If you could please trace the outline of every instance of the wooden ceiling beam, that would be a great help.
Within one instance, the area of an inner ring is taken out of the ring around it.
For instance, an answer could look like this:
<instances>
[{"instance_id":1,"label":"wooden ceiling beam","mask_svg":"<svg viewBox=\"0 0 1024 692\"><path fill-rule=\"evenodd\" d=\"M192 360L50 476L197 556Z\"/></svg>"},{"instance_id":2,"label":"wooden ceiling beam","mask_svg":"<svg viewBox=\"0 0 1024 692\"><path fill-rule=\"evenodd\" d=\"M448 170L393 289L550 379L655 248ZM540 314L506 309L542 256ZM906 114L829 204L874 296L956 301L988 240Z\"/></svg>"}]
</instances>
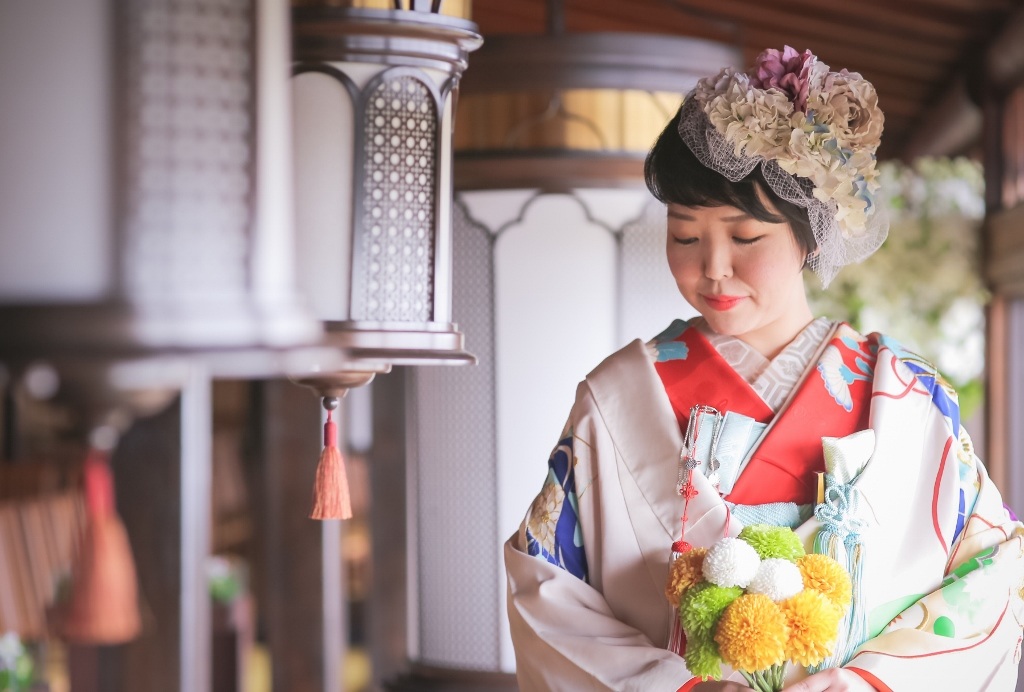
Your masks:
<instances>
[{"instance_id":1,"label":"wooden ceiling beam","mask_svg":"<svg viewBox=\"0 0 1024 692\"><path fill-rule=\"evenodd\" d=\"M949 156L964 152L980 139L983 124L982 111L970 98L965 75L960 74L948 87L939 100L923 110L922 116L901 151L901 158L907 161L911 161L921 156Z\"/></svg>"},{"instance_id":2,"label":"wooden ceiling beam","mask_svg":"<svg viewBox=\"0 0 1024 692\"><path fill-rule=\"evenodd\" d=\"M620 12L595 12L589 7L568 7L566 13L567 30L571 32L590 31L635 31L690 35L722 41L735 41L738 34L738 25L734 22L725 22L721 20L702 20L698 17L680 12L667 4L657 4L641 14L627 10ZM535 24L537 34L546 32L546 0L524 0L513 3L496 0L474 0L472 8L472 20L477 23L484 35L508 33L502 23L509 18L514 18L517 22L528 21Z\"/></svg>"},{"instance_id":3,"label":"wooden ceiling beam","mask_svg":"<svg viewBox=\"0 0 1024 692\"><path fill-rule=\"evenodd\" d=\"M676 6L703 11L711 17L716 17L741 23L746 32L766 30L791 36L803 43L811 41L847 46L863 50L881 50L889 54L920 60L943 60L948 58L949 46L941 42L916 39L897 31L880 31L847 22L831 22L809 13L788 11L787 5L762 5L753 12L747 0L668 0ZM644 0L630 3L629 8L634 14L643 12L652 0Z\"/></svg>"},{"instance_id":4,"label":"wooden ceiling beam","mask_svg":"<svg viewBox=\"0 0 1024 692\"><path fill-rule=\"evenodd\" d=\"M753 57L766 47L780 47L787 43L799 49L809 48L820 56L826 52L836 55L867 56L849 61L862 71L870 67L901 77L934 78L944 73L944 68L935 66L952 62L958 56L957 42L931 42L928 50L916 52L906 50L906 42L884 37L872 32L873 40L862 43L834 40L833 35L846 30L844 23L834 23L827 32L817 33L804 31L798 27L770 28L752 25L742 29L743 44L757 46ZM682 5L671 6L662 2L648 7L649 0L645 0L640 8L634 3L595 4L593 8L572 9L567 15L569 30L584 31L636 30L678 34L719 41L735 41L727 27L736 25L738 37L740 24L735 20L718 15L721 21L715 21L702 11L697 15L684 14ZM674 0L687 3L702 2L702 7L687 8L696 11L716 4L735 0ZM837 69L848 65L836 64Z\"/></svg>"},{"instance_id":5,"label":"wooden ceiling beam","mask_svg":"<svg viewBox=\"0 0 1024 692\"><path fill-rule=\"evenodd\" d=\"M872 75L888 75L895 78L933 82L949 72L949 66L956 58L951 55L947 60L937 61L909 59L888 54L883 48L877 50L840 45L821 39L816 39L801 46L808 48L834 70L847 69L860 72L870 79ZM766 46L782 45L787 39L785 34L752 29L745 34L745 51L747 55L747 63L751 64L756 55Z\"/></svg>"},{"instance_id":6,"label":"wooden ceiling beam","mask_svg":"<svg viewBox=\"0 0 1024 692\"><path fill-rule=\"evenodd\" d=\"M546 26L546 16L544 4L540 1L534 2L499 3L486 0L476 0L472 6L471 18L478 26L485 39L489 35L524 33L544 34Z\"/></svg>"},{"instance_id":7,"label":"wooden ceiling beam","mask_svg":"<svg viewBox=\"0 0 1024 692\"><path fill-rule=\"evenodd\" d=\"M977 22L967 20L961 15L955 20L938 18L929 13L915 12L907 12L904 5L889 1L884 6L880 5L866 12L861 3L822 3L815 0L788 0L787 7L792 7L808 13L812 12L821 19L845 25L851 24L875 30L891 33L897 32L927 40L951 41L958 42L971 35Z\"/></svg>"},{"instance_id":8,"label":"wooden ceiling beam","mask_svg":"<svg viewBox=\"0 0 1024 692\"><path fill-rule=\"evenodd\" d=\"M706 18L699 14L686 14L666 4L658 4L641 14L622 7L573 8L567 17L568 29L578 32L607 31L619 31L682 35L711 40L733 45L737 44L740 33L739 25L734 22Z\"/></svg>"},{"instance_id":9,"label":"wooden ceiling beam","mask_svg":"<svg viewBox=\"0 0 1024 692\"><path fill-rule=\"evenodd\" d=\"M896 93L906 98L921 102L930 99L934 94L934 85L928 81L904 78L872 70L860 71L875 87L879 94L886 93Z\"/></svg>"},{"instance_id":10,"label":"wooden ceiling beam","mask_svg":"<svg viewBox=\"0 0 1024 692\"><path fill-rule=\"evenodd\" d=\"M1006 0L901 0L898 4L888 0L862 0L856 4L823 4L817 0L787 0L785 7L792 7L796 12L839 24L843 27L856 26L870 31L894 34L901 38L910 35L932 40L960 41L986 30L993 16L1013 8L1014 4ZM698 23L705 25L705 31L724 23L735 27L750 20L749 11L738 20L735 16L723 20L712 15L715 5L689 5L691 0L642 0L626 3L616 0L568 0L568 18L571 22L574 15L588 13L618 17L649 30L662 30L665 25ZM476 0L473 4L473 21L485 21L497 12L507 12L510 8L525 11L542 31L546 14L546 3L542 0L521 0L515 3L493 0ZM640 1L647 5L639 12L635 11ZM504 33L499 26L495 26L495 33Z\"/></svg>"},{"instance_id":11,"label":"wooden ceiling beam","mask_svg":"<svg viewBox=\"0 0 1024 692\"><path fill-rule=\"evenodd\" d=\"M909 118L913 118L919 114L922 109L922 105L921 101L910 99L895 93L883 93L879 93L879 106L887 118L894 116L901 116Z\"/></svg>"},{"instance_id":12,"label":"wooden ceiling beam","mask_svg":"<svg viewBox=\"0 0 1024 692\"><path fill-rule=\"evenodd\" d=\"M948 65L956 59L958 46L954 43L946 43L942 54L936 57L937 48L928 55L905 55L891 50L898 41L877 41L866 45L855 45L836 41L817 35L804 35L790 31L750 27L743 32L743 42L749 53L747 64L765 47L789 44L800 49L809 48L836 69L845 67L866 73L885 74L898 78L928 81L941 78L948 70ZM569 31L651 31L689 36L728 43L736 42L728 20L716 21L686 14L666 4L659 4L640 12L624 3L617 2L612 6L596 5L601 11L574 10L567 15ZM537 33L543 33L544 19L542 2L498 3L494 0L475 0L474 17L484 34L518 33L525 23L536 23ZM838 31L835 26L826 36Z\"/></svg>"},{"instance_id":13,"label":"wooden ceiling beam","mask_svg":"<svg viewBox=\"0 0 1024 692\"><path fill-rule=\"evenodd\" d=\"M905 5L890 2L875 7L868 13L860 3L823 3L816 0L787 0L783 5L785 11L812 17L839 27L855 26L876 33L899 36L904 39L909 36L926 41L961 41L970 36L980 22L978 16L959 13L940 12L941 18L931 13L906 11ZM675 0L680 4L686 4L690 0Z\"/></svg>"},{"instance_id":14,"label":"wooden ceiling beam","mask_svg":"<svg viewBox=\"0 0 1024 692\"><path fill-rule=\"evenodd\" d=\"M740 47L743 52L742 66L749 66L764 48L791 45L798 49L809 48L835 70L845 68L858 71L875 84L886 119L886 134L880 155L894 157L921 128L922 117L971 47L987 42L1022 0L862 0L855 4L822 2L818 0L785 0L753 8L750 0L564 0L568 33L599 31L655 33L694 37ZM485 35L546 32L546 0L519 0L513 4L501 0L473 0L473 15ZM1004 81L1016 81L1018 72L1002 67L993 73L1006 73Z\"/></svg>"},{"instance_id":15,"label":"wooden ceiling beam","mask_svg":"<svg viewBox=\"0 0 1024 692\"><path fill-rule=\"evenodd\" d=\"M994 12L1009 11L1019 4L1014 0L900 0L900 2L927 12L947 10L969 14L974 14L986 12ZM865 4L873 7L864 11L872 11L874 7L892 4L891 0L860 0Z\"/></svg>"}]
</instances>

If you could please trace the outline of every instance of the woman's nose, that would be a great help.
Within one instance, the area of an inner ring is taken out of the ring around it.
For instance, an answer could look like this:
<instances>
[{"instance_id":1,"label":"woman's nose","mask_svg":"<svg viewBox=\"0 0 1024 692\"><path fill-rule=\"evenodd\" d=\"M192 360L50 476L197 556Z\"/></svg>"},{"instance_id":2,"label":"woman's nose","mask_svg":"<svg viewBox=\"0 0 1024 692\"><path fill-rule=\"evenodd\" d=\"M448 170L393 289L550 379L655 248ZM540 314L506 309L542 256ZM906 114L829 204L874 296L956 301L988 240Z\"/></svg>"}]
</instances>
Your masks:
<instances>
[{"instance_id":1,"label":"woman's nose","mask_svg":"<svg viewBox=\"0 0 1024 692\"><path fill-rule=\"evenodd\" d=\"M703 260L704 264L704 273L706 277L712 280L718 280L732 276L733 271L731 257L731 253L728 247L717 243L709 243L705 245L705 251Z\"/></svg>"}]
</instances>

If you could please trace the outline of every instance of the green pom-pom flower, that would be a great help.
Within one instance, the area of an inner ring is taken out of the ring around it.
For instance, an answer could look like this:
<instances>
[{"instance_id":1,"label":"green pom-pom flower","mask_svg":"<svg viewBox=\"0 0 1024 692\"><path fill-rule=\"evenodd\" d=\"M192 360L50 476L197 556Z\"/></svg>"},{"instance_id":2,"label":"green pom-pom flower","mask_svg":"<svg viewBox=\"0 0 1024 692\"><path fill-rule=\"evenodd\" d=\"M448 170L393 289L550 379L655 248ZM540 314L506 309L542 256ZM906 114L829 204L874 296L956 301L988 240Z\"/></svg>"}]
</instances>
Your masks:
<instances>
[{"instance_id":1,"label":"green pom-pom flower","mask_svg":"<svg viewBox=\"0 0 1024 692\"><path fill-rule=\"evenodd\" d=\"M712 640L705 641L688 639L684 655L684 659L691 676L719 680L722 676L721 662L717 646Z\"/></svg>"},{"instance_id":2,"label":"green pom-pom flower","mask_svg":"<svg viewBox=\"0 0 1024 692\"><path fill-rule=\"evenodd\" d=\"M768 525L756 524L744 527L737 537L752 546L762 560L774 558L786 559L794 562L806 553L798 536L790 528Z\"/></svg>"},{"instance_id":3,"label":"green pom-pom flower","mask_svg":"<svg viewBox=\"0 0 1024 692\"><path fill-rule=\"evenodd\" d=\"M722 587L705 582L688 590L681 599L679 608L680 620L687 637L688 643L695 638L710 641L718 619L727 606L744 593L740 587Z\"/></svg>"}]
</instances>

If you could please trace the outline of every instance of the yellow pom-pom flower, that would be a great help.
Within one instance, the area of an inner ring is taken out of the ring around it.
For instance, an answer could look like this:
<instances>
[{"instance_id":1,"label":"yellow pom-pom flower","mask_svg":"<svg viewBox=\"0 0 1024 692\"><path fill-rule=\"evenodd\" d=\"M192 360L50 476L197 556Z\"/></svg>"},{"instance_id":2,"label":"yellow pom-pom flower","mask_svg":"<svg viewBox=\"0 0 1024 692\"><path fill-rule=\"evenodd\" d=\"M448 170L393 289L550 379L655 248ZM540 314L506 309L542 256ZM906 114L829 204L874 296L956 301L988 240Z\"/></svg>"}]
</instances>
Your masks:
<instances>
[{"instance_id":1,"label":"yellow pom-pom flower","mask_svg":"<svg viewBox=\"0 0 1024 692\"><path fill-rule=\"evenodd\" d=\"M786 658L802 666L810 666L819 664L831 653L837 637L841 611L825 596L814 590L806 589L798 594L780 603L779 606L786 620L788 629L788 637L786 645Z\"/></svg>"},{"instance_id":2,"label":"yellow pom-pom flower","mask_svg":"<svg viewBox=\"0 0 1024 692\"><path fill-rule=\"evenodd\" d=\"M682 554L674 560L670 567L669 576L665 592L666 597L674 609L678 608L680 599L685 591L702 580L702 568L704 557L707 552L707 548L699 547L690 550Z\"/></svg>"},{"instance_id":3,"label":"yellow pom-pom flower","mask_svg":"<svg viewBox=\"0 0 1024 692\"><path fill-rule=\"evenodd\" d=\"M737 599L726 608L717 625L714 638L724 662L738 670L750 673L767 669L786 660L786 644L788 636L786 619L778 605L763 594L745 594Z\"/></svg>"},{"instance_id":4,"label":"yellow pom-pom flower","mask_svg":"<svg viewBox=\"0 0 1024 692\"><path fill-rule=\"evenodd\" d=\"M802 575L804 587L822 594L839 610L841 615L851 603L852 595L852 584L848 573L841 565L832 558L826 555L816 554L810 554L800 557L797 561L797 565Z\"/></svg>"}]
</instances>

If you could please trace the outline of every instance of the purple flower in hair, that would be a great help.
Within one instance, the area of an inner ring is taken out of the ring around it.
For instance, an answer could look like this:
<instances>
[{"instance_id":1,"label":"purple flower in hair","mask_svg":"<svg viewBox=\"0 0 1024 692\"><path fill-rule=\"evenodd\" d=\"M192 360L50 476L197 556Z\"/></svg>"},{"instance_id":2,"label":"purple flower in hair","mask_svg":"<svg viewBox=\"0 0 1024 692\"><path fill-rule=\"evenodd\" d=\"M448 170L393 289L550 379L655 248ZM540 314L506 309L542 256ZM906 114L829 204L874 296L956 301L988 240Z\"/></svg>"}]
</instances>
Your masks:
<instances>
[{"instance_id":1,"label":"purple flower in hair","mask_svg":"<svg viewBox=\"0 0 1024 692\"><path fill-rule=\"evenodd\" d=\"M787 44L783 51L767 48L757 59L749 81L753 87L763 89L776 88L786 93L796 110L802 111L805 107L808 95L810 71L817 58L807 49L801 54Z\"/></svg>"}]
</instances>

